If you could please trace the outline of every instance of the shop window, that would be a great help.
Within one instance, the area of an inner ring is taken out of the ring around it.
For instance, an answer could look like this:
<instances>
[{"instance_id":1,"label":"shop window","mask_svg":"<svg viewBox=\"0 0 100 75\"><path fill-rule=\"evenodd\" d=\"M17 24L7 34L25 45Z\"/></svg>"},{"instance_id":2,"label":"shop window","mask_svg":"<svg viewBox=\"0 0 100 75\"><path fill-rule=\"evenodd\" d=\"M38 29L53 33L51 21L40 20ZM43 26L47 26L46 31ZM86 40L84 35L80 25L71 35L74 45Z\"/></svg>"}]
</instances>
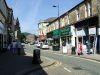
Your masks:
<instances>
[{"instance_id":1,"label":"shop window","mask_svg":"<svg viewBox=\"0 0 100 75\"><path fill-rule=\"evenodd\" d=\"M71 37L68 37L68 41L67 39L69 45L71 42Z\"/></svg>"},{"instance_id":2,"label":"shop window","mask_svg":"<svg viewBox=\"0 0 100 75\"><path fill-rule=\"evenodd\" d=\"M88 40L89 40L89 37L87 36L83 36L83 44L86 45Z\"/></svg>"},{"instance_id":3,"label":"shop window","mask_svg":"<svg viewBox=\"0 0 100 75\"><path fill-rule=\"evenodd\" d=\"M83 43L82 42L82 37L80 37L78 38L79 42Z\"/></svg>"}]
</instances>

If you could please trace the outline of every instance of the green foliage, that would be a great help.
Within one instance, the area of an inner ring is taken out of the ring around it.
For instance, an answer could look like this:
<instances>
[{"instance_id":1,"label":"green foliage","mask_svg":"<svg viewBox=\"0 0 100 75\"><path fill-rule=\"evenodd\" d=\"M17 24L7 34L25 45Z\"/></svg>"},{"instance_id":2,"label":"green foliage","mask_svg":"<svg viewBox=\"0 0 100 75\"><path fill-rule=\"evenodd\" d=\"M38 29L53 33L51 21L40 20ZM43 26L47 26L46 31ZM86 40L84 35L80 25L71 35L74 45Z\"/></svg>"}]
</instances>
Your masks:
<instances>
[{"instance_id":1,"label":"green foliage","mask_svg":"<svg viewBox=\"0 0 100 75\"><path fill-rule=\"evenodd\" d=\"M19 30L18 35L18 39L22 42L24 42L26 39L26 37L24 33L21 33Z\"/></svg>"}]
</instances>

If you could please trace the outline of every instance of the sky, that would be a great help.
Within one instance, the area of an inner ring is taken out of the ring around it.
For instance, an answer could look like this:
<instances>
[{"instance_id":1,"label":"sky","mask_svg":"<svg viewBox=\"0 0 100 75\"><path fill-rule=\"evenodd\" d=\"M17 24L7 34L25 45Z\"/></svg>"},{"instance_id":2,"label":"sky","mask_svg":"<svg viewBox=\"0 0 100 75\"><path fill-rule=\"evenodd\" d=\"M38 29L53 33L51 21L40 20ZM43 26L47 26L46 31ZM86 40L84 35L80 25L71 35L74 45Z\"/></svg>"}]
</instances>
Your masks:
<instances>
[{"instance_id":1,"label":"sky","mask_svg":"<svg viewBox=\"0 0 100 75\"><path fill-rule=\"evenodd\" d=\"M57 10L58 9L51 6L56 5L60 4L59 5L60 10L59 11L61 16L63 14L72 8L76 5L83 1L84 0L6 0L7 3L9 7L13 9L14 17L17 18L18 16L19 20L21 29L22 32L26 32L34 34L37 34L38 36L38 24L40 20L44 20L51 17L57 17L58 13Z\"/></svg>"}]
</instances>

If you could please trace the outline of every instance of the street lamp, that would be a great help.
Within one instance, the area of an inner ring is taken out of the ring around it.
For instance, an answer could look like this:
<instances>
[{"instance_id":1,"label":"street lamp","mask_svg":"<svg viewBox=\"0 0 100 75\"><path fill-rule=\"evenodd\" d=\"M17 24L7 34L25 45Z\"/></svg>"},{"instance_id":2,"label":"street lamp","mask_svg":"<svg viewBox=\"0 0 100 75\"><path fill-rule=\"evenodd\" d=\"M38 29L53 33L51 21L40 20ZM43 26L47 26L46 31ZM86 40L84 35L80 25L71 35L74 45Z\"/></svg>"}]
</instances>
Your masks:
<instances>
[{"instance_id":1,"label":"street lamp","mask_svg":"<svg viewBox=\"0 0 100 75\"><path fill-rule=\"evenodd\" d=\"M53 7L57 7L58 11L58 19L59 17L59 4L57 5L53 5Z\"/></svg>"},{"instance_id":2,"label":"street lamp","mask_svg":"<svg viewBox=\"0 0 100 75\"><path fill-rule=\"evenodd\" d=\"M60 43L59 41L60 48L61 50L62 42L61 44L60 32L60 21L59 10L59 4L57 5L53 5L54 8L55 6L58 10L58 18L59 30L59 35Z\"/></svg>"}]
</instances>

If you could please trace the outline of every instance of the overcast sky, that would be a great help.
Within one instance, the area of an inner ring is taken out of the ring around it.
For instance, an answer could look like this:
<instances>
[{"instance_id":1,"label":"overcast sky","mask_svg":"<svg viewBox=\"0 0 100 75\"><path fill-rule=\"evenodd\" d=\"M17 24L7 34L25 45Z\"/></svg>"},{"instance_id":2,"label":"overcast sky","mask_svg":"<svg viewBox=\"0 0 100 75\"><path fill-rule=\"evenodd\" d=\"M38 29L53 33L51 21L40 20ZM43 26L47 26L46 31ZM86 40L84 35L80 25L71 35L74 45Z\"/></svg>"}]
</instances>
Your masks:
<instances>
[{"instance_id":1,"label":"overcast sky","mask_svg":"<svg viewBox=\"0 0 100 75\"><path fill-rule=\"evenodd\" d=\"M18 17L20 22L21 30L23 32L27 32L35 34L38 34L38 23L40 20L44 20L50 17L57 17L57 8L54 8L51 6L56 5L59 3L60 9L60 15L66 12L73 7L82 1L84 0L6 0L9 7L13 9L14 14L15 18Z\"/></svg>"}]
</instances>

